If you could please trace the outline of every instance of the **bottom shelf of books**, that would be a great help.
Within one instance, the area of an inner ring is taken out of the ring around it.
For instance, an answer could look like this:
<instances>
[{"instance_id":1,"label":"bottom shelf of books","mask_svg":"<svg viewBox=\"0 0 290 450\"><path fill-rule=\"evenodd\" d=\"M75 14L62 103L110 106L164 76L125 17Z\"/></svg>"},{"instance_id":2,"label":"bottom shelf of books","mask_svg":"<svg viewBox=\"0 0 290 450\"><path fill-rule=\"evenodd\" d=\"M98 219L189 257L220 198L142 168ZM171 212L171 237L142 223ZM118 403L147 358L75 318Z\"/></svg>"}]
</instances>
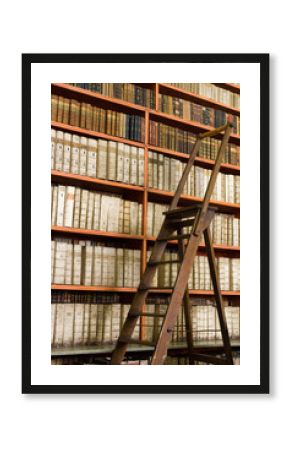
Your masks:
<instances>
[{"instance_id":1,"label":"bottom shelf of books","mask_svg":"<svg viewBox=\"0 0 290 450\"><path fill-rule=\"evenodd\" d=\"M51 318L51 328L52 364L98 364L107 363L117 340L130 306L128 294L82 292L52 291ZM191 312L194 343L199 352L204 351L221 355L223 351L219 322L213 297L200 298L192 295L191 300L192 305ZM183 310L180 310L168 353L167 364L187 364L187 351L185 322ZM225 311L228 329L235 360L235 364L239 364L240 310L236 300L230 298L224 298ZM137 324L133 337L151 341L156 338L162 323L162 317L143 317L142 322ZM165 312L170 299L169 295L155 295L148 296L145 308L146 312L161 314ZM130 345L128 352L127 362L145 364L152 353L152 347Z\"/></svg>"}]
</instances>

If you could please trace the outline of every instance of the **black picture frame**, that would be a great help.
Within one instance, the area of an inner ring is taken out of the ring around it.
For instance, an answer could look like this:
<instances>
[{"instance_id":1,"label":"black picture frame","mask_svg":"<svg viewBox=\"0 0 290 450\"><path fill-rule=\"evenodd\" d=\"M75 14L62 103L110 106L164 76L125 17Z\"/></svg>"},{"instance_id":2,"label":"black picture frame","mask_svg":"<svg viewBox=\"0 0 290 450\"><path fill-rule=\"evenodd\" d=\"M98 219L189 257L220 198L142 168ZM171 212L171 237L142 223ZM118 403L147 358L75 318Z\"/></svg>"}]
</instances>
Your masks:
<instances>
[{"instance_id":1,"label":"black picture frame","mask_svg":"<svg viewBox=\"0 0 290 450\"><path fill-rule=\"evenodd\" d=\"M47 394L63 393L88 394L224 394L248 394L269 393L269 58L269 54L234 54L229 54L22 54L22 61L22 393ZM31 378L31 67L33 63L118 63L122 64L131 63L218 63L252 63L260 65L260 148L260 189L260 259L261 263L260 282L260 384L254 385L116 385L31 385Z\"/></svg>"}]
</instances>

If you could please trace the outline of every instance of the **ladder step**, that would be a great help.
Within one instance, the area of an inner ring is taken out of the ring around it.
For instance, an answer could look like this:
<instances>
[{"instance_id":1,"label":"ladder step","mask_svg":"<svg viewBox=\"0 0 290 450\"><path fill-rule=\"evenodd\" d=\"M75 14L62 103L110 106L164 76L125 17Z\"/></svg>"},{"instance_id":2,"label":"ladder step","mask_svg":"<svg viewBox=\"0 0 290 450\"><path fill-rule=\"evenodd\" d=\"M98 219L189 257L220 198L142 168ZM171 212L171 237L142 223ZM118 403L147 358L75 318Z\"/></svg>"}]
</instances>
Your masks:
<instances>
[{"instance_id":1,"label":"ladder step","mask_svg":"<svg viewBox=\"0 0 290 450\"><path fill-rule=\"evenodd\" d=\"M173 235L166 239L165 238L161 239L158 238L157 240L159 241L163 241L178 240L182 240L190 237L192 235L187 233L188 234L177 235Z\"/></svg>"},{"instance_id":2,"label":"ladder step","mask_svg":"<svg viewBox=\"0 0 290 450\"><path fill-rule=\"evenodd\" d=\"M181 228L189 226L192 226L194 224L195 218L191 218L193 219L182 220L182 221L179 219L166 219L169 221L170 225L176 225L176 228L181 227Z\"/></svg>"},{"instance_id":3,"label":"ladder step","mask_svg":"<svg viewBox=\"0 0 290 450\"><path fill-rule=\"evenodd\" d=\"M164 215L169 219L175 217L173 218L179 217L183 218L192 216L196 215L200 208L200 206L191 206L187 207L182 207L167 211L163 212Z\"/></svg>"},{"instance_id":4,"label":"ladder step","mask_svg":"<svg viewBox=\"0 0 290 450\"><path fill-rule=\"evenodd\" d=\"M159 317L164 318L166 314L158 313L154 313L142 312L140 315L140 316L145 317Z\"/></svg>"},{"instance_id":5,"label":"ladder step","mask_svg":"<svg viewBox=\"0 0 290 450\"><path fill-rule=\"evenodd\" d=\"M177 263L181 263L182 261L178 259L179 260L172 260L158 261L160 262L156 261L149 261L147 265L150 266L162 265L169 264Z\"/></svg>"},{"instance_id":6,"label":"ladder step","mask_svg":"<svg viewBox=\"0 0 290 450\"><path fill-rule=\"evenodd\" d=\"M144 317L165 317L166 314L157 313L143 312L130 312L129 310L128 317L131 318L136 318L141 316Z\"/></svg>"}]
</instances>

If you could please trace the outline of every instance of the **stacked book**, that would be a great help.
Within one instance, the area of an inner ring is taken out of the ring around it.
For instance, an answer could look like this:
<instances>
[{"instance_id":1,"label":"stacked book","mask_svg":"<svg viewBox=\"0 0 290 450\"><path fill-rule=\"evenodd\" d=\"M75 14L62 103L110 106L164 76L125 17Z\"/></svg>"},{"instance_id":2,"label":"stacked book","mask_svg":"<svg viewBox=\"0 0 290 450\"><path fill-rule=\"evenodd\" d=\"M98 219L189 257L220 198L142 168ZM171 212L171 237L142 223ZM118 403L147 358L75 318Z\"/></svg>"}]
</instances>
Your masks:
<instances>
[{"instance_id":1,"label":"stacked book","mask_svg":"<svg viewBox=\"0 0 290 450\"><path fill-rule=\"evenodd\" d=\"M137 84L129 83L70 83L74 86L89 90L93 92L96 92L106 96L119 99L153 109L154 109L155 105L155 97L154 90L149 87L145 87L144 84L141 86Z\"/></svg>"},{"instance_id":2,"label":"stacked book","mask_svg":"<svg viewBox=\"0 0 290 450\"><path fill-rule=\"evenodd\" d=\"M138 115L125 113L102 108L85 102L79 102L78 100L66 98L53 94L51 98L51 120L93 131L142 142L144 142L144 118Z\"/></svg>"},{"instance_id":3,"label":"stacked book","mask_svg":"<svg viewBox=\"0 0 290 450\"><path fill-rule=\"evenodd\" d=\"M230 115L224 111L205 106L179 98L166 95L159 95L159 100L160 110L164 113L177 116L187 121L194 121L212 127L219 127L227 123L229 117L233 125L234 134L239 134L240 130L240 121L239 116L234 116Z\"/></svg>"},{"instance_id":4,"label":"stacked book","mask_svg":"<svg viewBox=\"0 0 290 450\"><path fill-rule=\"evenodd\" d=\"M130 287L134 287L138 286L140 279L140 260L141 254L140 250L121 247L110 246L104 243L80 240L61 239L56 238L51 241L51 279L53 284L84 285L89 286Z\"/></svg>"},{"instance_id":5,"label":"stacked book","mask_svg":"<svg viewBox=\"0 0 290 450\"><path fill-rule=\"evenodd\" d=\"M95 178L117 181L129 184L140 185L144 185L144 149L122 143L100 139L86 138L86 137L51 129L51 169L69 173L83 175Z\"/></svg>"},{"instance_id":6,"label":"stacked book","mask_svg":"<svg viewBox=\"0 0 290 450\"><path fill-rule=\"evenodd\" d=\"M51 190L51 198L52 202L51 209L51 222L52 226L69 227L91 230L97 230L138 235L142 234L142 204L135 202L123 199L121 195L91 191L72 186L52 185Z\"/></svg>"},{"instance_id":7,"label":"stacked book","mask_svg":"<svg viewBox=\"0 0 290 450\"><path fill-rule=\"evenodd\" d=\"M213 100L235 108L239 109L240 105L240 95L232 92L226 89L224 89L209 83L169 83L176 87L198 95L204 96Z\"/></svg>"},{"instance_id":8,"label":"stacked book","mask_svg":"<svg viewBox=\"0 0 290 450\"><path fill-rule=\"evenodd\" d=\"M148 168L148 183L149 187L161 190L175 192L183 173L186 163L174 158L168 157L160 153L149 151ZM223 173L219 172L211 199L232 203L240 203L240 177L237 175ZM197 166L193 166L190 172L183 191L184 194L203 198L212 172L213 171Z\"/></svg>"}]
</instances>

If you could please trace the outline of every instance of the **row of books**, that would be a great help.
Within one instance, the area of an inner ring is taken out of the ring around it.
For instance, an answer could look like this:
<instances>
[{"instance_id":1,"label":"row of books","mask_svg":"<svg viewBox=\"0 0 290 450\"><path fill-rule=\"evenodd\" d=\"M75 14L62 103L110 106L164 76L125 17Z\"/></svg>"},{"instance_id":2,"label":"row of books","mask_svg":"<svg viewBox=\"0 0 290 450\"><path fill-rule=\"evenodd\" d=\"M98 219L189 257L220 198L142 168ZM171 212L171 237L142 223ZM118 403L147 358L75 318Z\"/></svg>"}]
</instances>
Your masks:
<instances>
[{"instance_id":1,"label":"row of books","mask_svg":"<svg viewBox=\"0 0 290 450\"><path fill-rule=\"evenodd\" d=\"M77 228L91 230L98 230L138 235L142 235L142 204L124 199L119 195L107 193L103 193L91 191L72 186L52 185L51 225Z\"/></svg>"},{"instance_id":2,"label":"row of books","mask_svg":"<svg viewBox=\"0 0 290 450\"><path fill-rule=\"evenodd\" d=\"M140 250L121 247L122 246L114 247L100 242L54 238L51 242L51 279L53 284L84 285L88 286L92 285L96 285L124 287L134 287L138 286L140 279L140 262L141 254Z\"/></svg>"},{"instance_id":3,"label":"row of books","mask_svg":"<svg viewBox=\"0 0 290 450\"><path fill-rule=\"evenodd\" d=\"M214 138L207 137L202 140L198 154L198 156L207 159L212 160L216 160L219 148L220 148L221 141ZM236 144L228 143L226 147L224 157L222 161L224 163L235 165L240 165L240 148ZM192 151L192 145L190 149Z\"/></svg>"},{"instance_id":4,"label":"row of books","mask_svg":"<svg viewBox=\"0 0 290 450\"><path fill-rule=\"evenodd\" d=\"M65 293L61 294L52 294L51 315L51 347L65 347L115 343L119 337L122 326L128 314L131 305L120 303L119 295L87 294L89 295ZM203 342L221 340L221 332L216 307L210 304L197 305L198 299L191 309L191 316L194 340ZM229 336L233 339L238 339L240 335L240 314L239 307L225 306L225 312ZM157 317L145 317L143 326L144 339L152 341L156 339L162 325L163 318ZM181 307L172 336L172 343L186 341L186 331L184 313ZM167 308L166 299L155 299L154 303L145 305L145 312L155 314L165 314ZM133 338L139 338L140 332L140 320L135 328Z\"/></svg>"},{"instance_id":5,"label":"row of books","mask_svg":"<svg viewBox=\"0 0 290 450\"><path fill-rule=\"evenodd\" d=\"M160 153L150 151L148 165L148 183L149 187L161 190L175 192L183 173L186 163L174 158L168 157ZM237 175L223 173L219 172L211 199L232 203L240 203L240 177ZM184 188L183 193L190 196L203 197L205 193L212 171L198 166L193 166L190 172Z\"/></svg>"},{"instance_id":6,"label":"row of books","mask_svg":"<svg viewBox=\"0 0 290 450\"><path fill-rule=\"evenodd\" d=\"M51 129L51 169L62 171L69 173L83 175L95 178L105 179L138 185L144 185L144 149L133 146L102 139L95 139Z\"/></svg>"},{"instance_id":7,"label":"row of books","mask_svg":"<svg viewBox=\"0 0 290 450\"><path fill-rule=\"evenodd\" d=\"M240 121L239 116L234 116L230 115L224 111L205 106L179 98L166 95L159 95L159 100L160 110L164 113L177 116L188 121L194 121L208 126L219 127L225 124L230 120L233 125L234 133L239 134L240 132Z\"/></svg>"},{"instance_id":8,"label":"row of books","mask_svg":"<svg viewBox=\"0 0 290 450\"><path fill-rule=\"evenodd\" d=\"M85 102L79 102L78 100L65 98L64 97L53 94L51 98L51 120L93 131L104 133L132 140L144 142L144 118L138 115L124 113L102 108Z\"/></svg>"},{"instance_id":9,"label":"row of books","mask_svg":"<svg viewBox=\"0 0 290 450\"><path fill-rule=\"evenodd\" d=\"M149 142L151 145L174 150L179 152L188 154L191 153L194 144L196 140L196 134L176 127L151 120L149 126ZM208 159L214 159L218 149L221 141L216 139L204 139L202 142L201 149L199 155L205 157L209 157L209 141L212 154L211 152L211 157ZM228 148L232 148L235 149L235 147L231 147L233 144L228 144ZM205 149L204 152L206 152L206 156L203 153L203 148ZM227 163L227 160L223 161Z\"/></svg>"},{"instance_id":10,"label":"row of books","mask_svg":"<svg viewBox=\"0 0 290 450\"><path fill-rule=\"evenodd\" d=\"M240 287L240 258L216 257L218 276L221 290L226 291L239 291ZM172 263L163 264L158 267L153 279L152 287L159 288L169 288L174 286L178 271L178 265L175 261L179 260L177 250L173 248L174 249L165 250L162 260L168 262L172 261ZM213 286L211 278L209 265L207 256L197 255L195 258L192 270L188 280L188 285L189 289L206 290L212 290ZM147 260L149 260L151 252L147 251Z\"/></svg>"},{"instance_id":11,"label":"row of books","mask_svg":"<svg viewBox=\"0 0 290 450\"><path fill-rule=\"evenodd\" d=\"M218 102L231 106L235 108L240 108L240 95L232 92L226 89L218 87L213 84L207 83L169 83L176 87L211 99Z\"/></svg>"},{"instance_id":12,"label":"row of books","mask_svg":"<svg viewBox=\"0 0 290 450\"><path fill-rule=\"evenodd\" d=\"M210 226L212 241L214 244L218 244L232 246L240 246L240 219L233 215L216 213L212 221ZM167 211L169 207L167 204L163 204L148 202L147 217L147 236L157 236L158 234L164 219L164 215L163 213ZM184 232L186 233L190 231L190 227L185 227Z\"/></svg>"},{"instance_id":13,"label":"row of books","mask_svg":"<svg viewBox=\"0 0 290 450\"><path fill-rule=\"evenodd\" d=\"M153 109L155 108L155 94L154 90L137 84L129 83L70 83L74 86L89 90L90 91L99 93L106 96L123 100L132 103Z\"/></svg>"}]
</instances>

